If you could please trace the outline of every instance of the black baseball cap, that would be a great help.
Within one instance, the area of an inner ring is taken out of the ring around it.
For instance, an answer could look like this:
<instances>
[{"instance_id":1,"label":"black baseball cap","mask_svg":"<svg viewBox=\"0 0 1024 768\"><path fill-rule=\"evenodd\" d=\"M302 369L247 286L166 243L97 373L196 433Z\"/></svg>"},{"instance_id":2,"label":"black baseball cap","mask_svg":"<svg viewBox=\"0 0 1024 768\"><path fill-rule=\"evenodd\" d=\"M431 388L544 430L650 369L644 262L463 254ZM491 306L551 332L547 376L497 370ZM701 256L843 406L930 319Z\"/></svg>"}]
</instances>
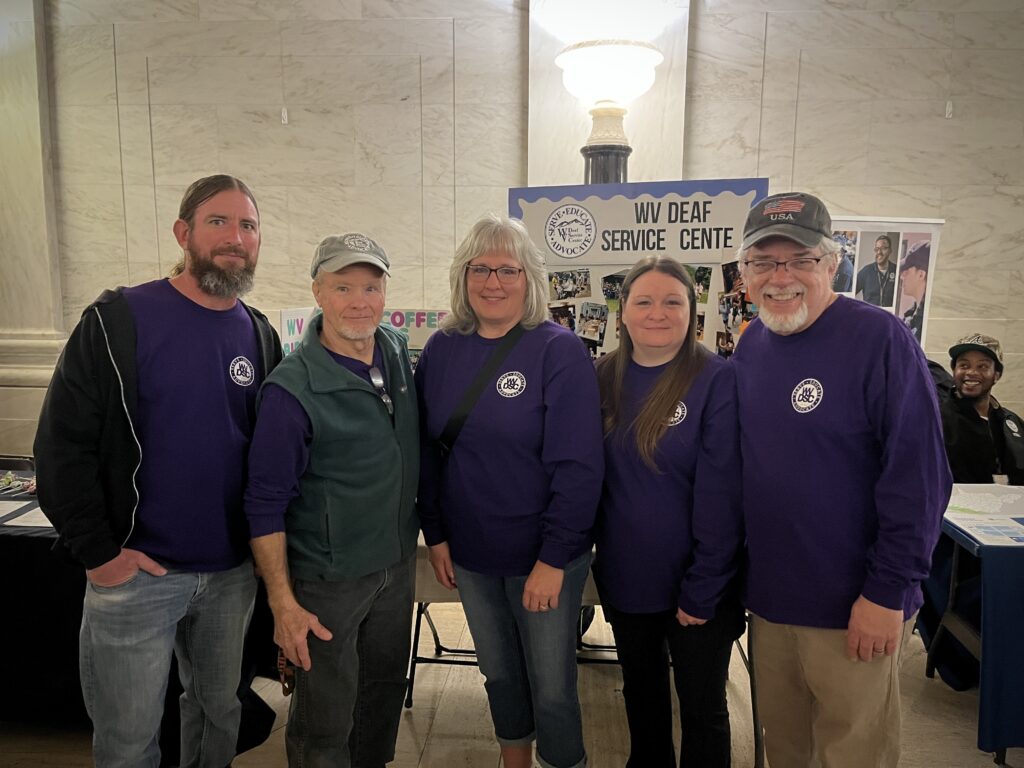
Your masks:
<instances>
[{"instance_id":1,"label":"black baseball cap","mask_svg":"<svg viewBox=\"0 0 1024 768\"><path fill-rule=\"evenodd\" d=\"M758 203L749 211L744 228L741 249L746 249L769 237L783 237L797 242L807 247L816 247L823 237L832 238L832 222L829 212L821 200L807 193L789 192L769 196Z\"/></svg>"}]
</instances>

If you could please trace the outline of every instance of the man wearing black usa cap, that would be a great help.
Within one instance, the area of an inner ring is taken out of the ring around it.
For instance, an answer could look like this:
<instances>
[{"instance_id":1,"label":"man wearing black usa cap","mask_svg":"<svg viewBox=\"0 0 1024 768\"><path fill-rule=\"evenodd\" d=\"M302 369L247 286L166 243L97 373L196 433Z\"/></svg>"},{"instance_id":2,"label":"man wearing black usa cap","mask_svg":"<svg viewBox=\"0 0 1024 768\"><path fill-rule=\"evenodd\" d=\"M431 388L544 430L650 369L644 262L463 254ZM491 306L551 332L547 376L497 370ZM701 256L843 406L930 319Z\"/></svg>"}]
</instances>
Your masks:
<instances>
[{"instance_id":1,"label":"man wearing black usa cap","mask_svg":"<svg viewBox=\"0 0 1024 768\"><path fill-rule=\"evenodd\" d=\"M312 317L299 347L287 356L262 389L250 458L250 478L244 501L256 562L266 583L275 623L275 639L291 662L298 666L286 737L289 766L379 768L392 760L406 685L418 520L414 506L419 467L418 411L405 337L381 326L390 261L381 246L365 235L351 233L325 238L316 249L311 268L312 292L321 311Z\"/></svg>"},{"instance_id":2,"label":"man wearing black usa cap","mask_svg":"<svg viewBox=\"0 0 1024 768\"><path fill-rule=\"evenodd\" d=\"M934 390L921 349L901 321L878 307L835 294L832 287L839 254L828 211L819 199L802 192L769 196L750 211L738 257L742 275L760 316L745 330L734 356L738 393L748 554L746 605L751 612L757 692L769 762L779 768L817 764L825 768L895 768L899 758L900 712L898 667L903 646L910 633L951 486Z\"/></svg>"}]
</instances>

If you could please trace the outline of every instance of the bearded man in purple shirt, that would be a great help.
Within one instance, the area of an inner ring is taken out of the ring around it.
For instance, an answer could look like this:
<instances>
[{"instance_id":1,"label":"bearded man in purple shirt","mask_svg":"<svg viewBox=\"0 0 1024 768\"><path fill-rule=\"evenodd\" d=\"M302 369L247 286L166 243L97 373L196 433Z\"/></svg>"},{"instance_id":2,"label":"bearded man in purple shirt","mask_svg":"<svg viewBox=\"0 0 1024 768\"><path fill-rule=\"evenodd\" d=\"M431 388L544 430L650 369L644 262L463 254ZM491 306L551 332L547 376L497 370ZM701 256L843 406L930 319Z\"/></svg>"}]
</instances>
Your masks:
<instances>
[{"instance_id":1,"label":"bearded man in purple shirt","mask_svg":"<svg viewBox=\"0 0 1024 768\"><path fill-rule=\"evenodd\" d=\"M922 599L920 583L926 576L951 486L934 388L921 349L905 325L888 311L835 294L831 288L840 250L831 238L831 217L821 201L803 192L769 196L750 210L739 255L740 270L760 316L746 330L733 358L738 390L748 564L745 604L751 612L758 700L770 763L781 768L819 764L824 768L896 767L899 757L900 722L899 661Z\"/></svg>"},{"instance_id":2,"label":"bearded man in purple shirt","mask_svg":"<svg viewBox=\"0 0 1024 768\"><path fill-rule=\"evenodd\" d=\"M280 341L265 317L237 299L251 287L261 239L258 208L250 189L234 176L216 175L195 181L184 194L173 231L185 255L170 278L105 292L86 309L61 354L44 402L35 443L40 506L59 534L58 547L85 567L87 582L80 639L80 674L86 707L94 726L93 749L97 768L159 766L159 732L172 654L177 657L181 682L181 767L222 768L234 758L241 713L238 696L243 640L253 608L256 585L242 505L247 451L255 420L256 391L281 356Z\"/></svg>"}]
</instances>

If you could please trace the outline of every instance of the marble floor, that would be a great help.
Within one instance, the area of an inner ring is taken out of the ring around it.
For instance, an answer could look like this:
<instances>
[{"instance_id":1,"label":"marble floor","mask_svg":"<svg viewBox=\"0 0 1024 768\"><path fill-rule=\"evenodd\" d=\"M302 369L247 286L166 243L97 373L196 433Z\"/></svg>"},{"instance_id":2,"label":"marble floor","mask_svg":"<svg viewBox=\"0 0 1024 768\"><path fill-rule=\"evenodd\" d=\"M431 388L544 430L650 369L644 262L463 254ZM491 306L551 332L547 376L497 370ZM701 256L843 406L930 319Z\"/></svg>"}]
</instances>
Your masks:
<instances>
[{"instance_id":1,"label":"marble floor","mask_svg":"<svg viewBox=\"0 0 1024 768\"><path fill-rule=\"evenodd\" d=\"M404 711L393 768L497 768L500 762L490 726L482 681L477 668L422 664L417 671L414 707ZM924 653L918 638L914 637L903 668L904 753L900 768L981 768L992 765L992 757L975 749L977 692L956 693L937 680L924 678ZM616 666L591 664L580 666L580 691L591 768L621 768L625 762L628 740L621 698L621 676ZM91 766L88 732L0 723L0 767L77 768ZM734 654L728 690L733 724L733 763L739 768L753 765L753 744L748 679L738 654ZM280 768L285 765L283 738L287 704L276 681L259 680L257 691L279 712L275 729L267 743L235 759L234 768ZM456 604L438 604L430 608L445 644L455 647L472 645L460 607ZM599 616L586 639L598 643L610 640L610 630ZM1008 751L1007 765L1024 768L1024 748ZM420 652L432 654L433 646L425 627Z\"/></svg>"}]
</instances>

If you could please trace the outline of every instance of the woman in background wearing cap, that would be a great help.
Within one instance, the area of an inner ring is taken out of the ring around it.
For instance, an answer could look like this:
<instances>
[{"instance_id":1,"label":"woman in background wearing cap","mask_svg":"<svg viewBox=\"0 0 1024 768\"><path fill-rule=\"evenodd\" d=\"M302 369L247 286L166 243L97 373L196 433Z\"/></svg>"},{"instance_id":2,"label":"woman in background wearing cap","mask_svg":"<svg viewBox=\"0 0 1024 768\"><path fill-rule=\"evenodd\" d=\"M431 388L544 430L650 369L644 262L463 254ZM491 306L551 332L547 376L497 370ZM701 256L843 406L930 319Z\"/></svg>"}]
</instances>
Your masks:
<instances>
[{"instance_id":1,"label":"woman in background wearing cap","mask_svg":"<svg viewBox=\"0 0 1024 768\"><path fill-rule=\"evenodd\" d=\"M623 281L620 347L600 360L597 367L604 421L606 474L595 534L597 550L594 570L605 616L611 621L623 673L623 692L632 744L627 768L675 768L669 664L670 654L681 719L680 767L719 768L730 766L731 737L725 689L732 643L743 631L744 619L735 578L743 541L737 413L732 367L696 342L696 300L693 281L679 263L667 257L646 257L634 265Z\"/></svg>"},{"instance_id":2,"label":"woman in background wearing cap","mask_svg":"<svg viewBox=\"0 0 1024 768\"><path fill-rule=\"evenodd\" d=\"M505 768L530 768L535 738L539 763L556 768L585 766L575 658L576 627L591 556L591 529L600 492L603 468L599 400L595 373L585 347L571 331L547 319L548 282L542 257L520 222L492 214L479 220L459 247L450 271L452 312L424 348L415 376L421 405L423 455L418 504L425 541L438 582L449 589L458 588L477 653ZM488 360L521 331L521 335L496 370L491 371L454 441L445 427ZM437 442L444 433L449 449L443 456Z\"/></svg>"}]
</instances>

